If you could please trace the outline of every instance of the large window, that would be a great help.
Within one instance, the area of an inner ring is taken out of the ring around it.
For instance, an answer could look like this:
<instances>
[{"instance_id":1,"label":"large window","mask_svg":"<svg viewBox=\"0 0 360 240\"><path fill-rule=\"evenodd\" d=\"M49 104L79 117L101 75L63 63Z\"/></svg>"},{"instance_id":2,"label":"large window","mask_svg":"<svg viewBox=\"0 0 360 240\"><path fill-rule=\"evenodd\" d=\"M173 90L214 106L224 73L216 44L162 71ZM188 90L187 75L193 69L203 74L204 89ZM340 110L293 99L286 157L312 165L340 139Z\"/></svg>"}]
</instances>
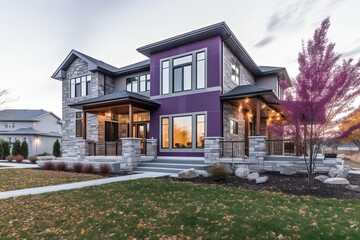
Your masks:
<instances>
[{"instance_id":1,"label":"large window","mask_svg":"<svg viewBox=\"0 0 360 240\"><path fill-rule=\"evenodd\" d=\"M199 51L197 52L190 53L184 56L173 58L168 59L161 62L161 94L166 94L192 90L205 88L206 79L205 75L206 69L206 62L205 51Z\"/></svg>"},{"instance_id":2,"label":"large window","mask_svg":"<svg viewBox=\"0 0 360 240\"><path fill-rule=\"evenodd\" d=\"M82 123L83 119L82 114L84 113L80 112L76 112L76 137L82 137L83 133L82 135L83 128L82 130Z\"/></svg>"},{"instance_id":3,"label":"large window","mask_svg":"<svg viewBox=\"0 0 360 240\"><path fill-rule=\"evenodd\" d=\"M187 115L181 116L176 115L163 117L161 119L161 148L170 150L175 149L189 149L186 151L196 151L196 149L204 148L205 126L205 114L198 114L195 113Z\"/></svg>"},{"instance_id":4,"label":"large window","mask_svg":"<svg viewBox=\"0 0 360 240\"><path fill-rule=\"evenodd\" d=\"M90 95L91 89L91 75L86 75L88 76L84 76L70 79L70 94L71 98L78 97L80 97Z\"/></svg>"},{"instance_id":5,"label":"large window","mask_svg":"<svg viewBox=\"0 0 360 240\"><path fill-rule=\"evenodd\" d=\"M231 80L237 83L238 85L240 82L240 67L238 63L237 64L235 60L232 60L231 67Z\"/></svg>"},{"instance_id":6,"label":"large window","mask_svg":"<svg viewBox=\"0 0 360 240\"><path fill-rule=\"evenodd\" d=\"M173 117L173 124L172 128L173 136L173 148L192 148L192 116L186 116L182 117Z\"/></svg>"},{"instance_id":7,"label":"large window","mask_svg":"<svg viewBox=\"0 0 360 240\"><path fill-rule=\"evenodd\" d=\"M142 92L149 91L150 89L150 74L145 74L143 75L126 78L126 90L132 92Z\"/></svg>"},{"instance_id":8,"label":"large window","mask_svg":"<svg viewBox=\"0 0 360 240\"><path fill-rule=\"evenodd\" d=\"M233 120L230 120L230 133L233 134L238 134L238 122Z\"/></svg>"}]
</instances>

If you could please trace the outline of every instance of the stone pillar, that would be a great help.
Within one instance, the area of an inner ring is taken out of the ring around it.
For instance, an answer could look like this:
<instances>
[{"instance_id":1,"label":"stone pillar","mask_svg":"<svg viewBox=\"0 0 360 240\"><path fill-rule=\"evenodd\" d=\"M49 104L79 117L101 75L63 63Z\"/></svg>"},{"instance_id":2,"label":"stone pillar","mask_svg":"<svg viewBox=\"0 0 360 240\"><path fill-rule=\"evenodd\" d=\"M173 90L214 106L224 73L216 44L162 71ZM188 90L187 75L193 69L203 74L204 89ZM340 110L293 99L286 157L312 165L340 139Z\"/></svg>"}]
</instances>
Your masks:
<instances>
[{"instance_id":1,"label":"stone pillar","mask_svg":"<svg viewBox=\"0 0 360 240\"><path fill-rule=\"evenodd\" d=\"M125 169L121 169L123 170L132 171L134 167L135 167L140 163L141 159L141 154L140 143L141 139L139 138L121 138L122 142L122 159L124 164L123 165Z\"/></svg>"},{"instance_id":2,"label":"stone pillar","mask_svg":"<svg viewBox=\"0 0 360 240\"><path fill-rule=\"evenodd\" d=\"M218 163L220 161L221 149L220 142L225 138L221 137L205 137L204 140L204 162L210 164Z\"/></svg>"},{"instance_id":3,"label":"stone pillar","mask_svg":"<svg viewBox=\"0 0 360 240\"><path fill-rule=\"evenodd\" d=\"M146 149L147 153L146 151L146 156L151 157L154 159L157 157L157 139L146 139L146 144L147 144Z\"/></svg>"},{"instance_id":4,"label":"stone pillar","mask_svg":"<svg viewBox=\"0 0 360 240\"><path fill-rule=\"evenodd\" d=\"M266 143L267 137L265 136L249 136L249 160L250 160L256 164L250 165L249 164L249 168L251 168L251 170L263 170L264 168L264 158L266 154Z\"/></svg>"},{"instance_id":5,"label":"stone pillar","mask_svg":"<svg viewBox=\"0 0 360 240\"><path fill-rule=\"evenodd\" d=\"M76 140L78 141L74 142L74 145L73 145L76 150L76 157L78 160L82 160L85 159L86 151L86 141L84 140Z\"/></svg>"}]
</instances>

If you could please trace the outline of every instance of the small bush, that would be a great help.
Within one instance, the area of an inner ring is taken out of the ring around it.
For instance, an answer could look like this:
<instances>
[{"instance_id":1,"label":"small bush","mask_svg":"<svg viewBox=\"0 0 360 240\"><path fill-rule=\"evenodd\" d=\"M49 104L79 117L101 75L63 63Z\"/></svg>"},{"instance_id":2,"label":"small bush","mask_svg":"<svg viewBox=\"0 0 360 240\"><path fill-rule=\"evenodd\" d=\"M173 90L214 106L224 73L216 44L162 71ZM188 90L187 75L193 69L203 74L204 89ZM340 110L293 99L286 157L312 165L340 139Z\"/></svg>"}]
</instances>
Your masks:
<instances>
[{"instance_id":1,"label":"small bush","mask_svg":"<svg viewBox=\"0 0 360 240\"><path fill-rule=\"evenodd\" d=\"M15 160L17 163L21 163L24 159L24 158L25 157L20 154L19 154L15 156Z\"/></svg>"},{"instance_id":2,"label":"small bush","mask_svg":"<svg viewBox=\"0 0 360 240\"><path fill-rule=\"evenodd\" d=\"M65 162L58 162L56 165L56 170L61 171L67 171L68 167L67 168L67 163Z\"/></svg>"},{"instance_id":3,"label":"small bush","mask_svg":"<svg viewBox=\"0 0 360 240\"><path fill-rule=\"evenodd\" d=\"M21 144L20 150L20 154L24 156L25 160L28 156L29 154L28 148L28 145L26 141L23 141Z\"/></svg>"},{"instance_id":4,"label":"small bush","mask_svg":"<svg viewBox=\"0 0 360 240\"><path fill-rule=\"evenodd\" d=\"M28 159L32 164L35 164L37 162L38 158L35 156L29 156Z\"/></svg>"},{"instance_id":5,"label":"small bush","mask_svg":"<svg viewBox=\"0 0 360 240\"><path fill-rule=\"evenodd\" d=\"M53 147L53 155L56 157L60 157L61 155L61 148L59 140L58 139L54 142Z\"/></svg>"},{"instance_id":6,"label":"small bush","mask_svg":"<svg viewBox=\"0 0 360 240\"><path fill-rule=\"evenodd\" d=\"M73 171L79 173L83 172L84 170L84 164L80 162L77 162L73 163Z\"/></svg>"},{"instance_id":7,"label":"small bush","mask_svg":"<svg viewBox=\"0 0 360 240\"><path fill-rule=\"evenodd\" d=\"M225 166L226 165L220 164L215 164L209 169L209 173L212 179L216 181L226 180L227 179L229 174Z\"/></svg>"},{"instance_id":8,"label":"small bush","mask_svg":"<svg viewBox=\"0 0 360 240\"><path fill-rule=\"evenodd\" d=\"M6 158L7 161L11 162L16 158L12 155L7 155Z\"/></svg>"},{"instance_id":9,"label":"small bush","mask_svg":"<svg viewBox=\"0 0 360 240\"><path fill-rule=\"evenodd\" d=\"M13 144L12 151L12 155L17 156L15 155L21 154L21 142L18 140L16 140Z\"/></svg>"},{"instance_id":10,"label":"small bush","mask_svg":"<svg viewBox=\"0 0 360 240\"><path fill-rule=\"evenodd\" d=\"M337 154L333 153L325 153L324 156L325 154L325 158L336 158L337 156Z\"/></svg>"},{"instance_id":11,"label":"small bush","mask_svg":"<svg viewBox=\"0 0 360 240\"><path fill-rule=\"evenodd\" d=\"M109 164L103 163L99 165L99 172L102 174L109 174L111 171L112 166Z\"/></svg>"},{"instance_id":12,"label":"small bush","mask_svg":"<svg viewBox=\"0 0 360 240\"><path fill-rule=\"evenodd\" d=\"M84 172L90 174L94 173L95 172L95 168L93 164L89 163L90 164L85 164L84 168Z\"/></svg>"},{"instance_id":13,"label":"small bush","mask_svg":"<svg viewBox=\"0 0 360 240\"><path fill-rule=\"evenodd\" d=\"M47 170L55 170L55 164L53 162L49 161L47 163L46 161L42 167L42 169Z\"/></svg>"}]
</instances>

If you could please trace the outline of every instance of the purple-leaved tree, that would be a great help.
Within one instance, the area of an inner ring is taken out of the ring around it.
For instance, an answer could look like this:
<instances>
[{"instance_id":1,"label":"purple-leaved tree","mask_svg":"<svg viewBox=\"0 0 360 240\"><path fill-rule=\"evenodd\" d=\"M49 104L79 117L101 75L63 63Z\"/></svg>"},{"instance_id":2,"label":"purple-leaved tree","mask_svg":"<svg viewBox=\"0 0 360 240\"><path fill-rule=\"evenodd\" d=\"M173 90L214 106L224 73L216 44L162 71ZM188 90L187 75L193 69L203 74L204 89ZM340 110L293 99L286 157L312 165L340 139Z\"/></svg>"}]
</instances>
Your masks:
<instances>
[{"instance_id":1,"label":"purple-leaved tree","mask_svg":"<svg viewBox=\"0 0 360 240\"><path fill-rule=\"evenodd\" d=\"M314 177L316 157L322 144L324 144L324 139L334 138L343 133L336 131L339 121L339 116L349 114L353 109L352 103L360 94L360 60L354 64L353 58L340 60L342 55L334 52L335 43L329 43L326 36L330 25L330 20L327 18L322 21L320 28L316 29L312 39L309 40L306 45L302 43L302 51L298 54L299 73L290 87L284 80L280 83L285 90L285 100L279 101L289 122L285 128L287 133L293 136L297 141L297 145L303 155L307 167L309 187L314 185Z\"/></svg>"}]
</instances>

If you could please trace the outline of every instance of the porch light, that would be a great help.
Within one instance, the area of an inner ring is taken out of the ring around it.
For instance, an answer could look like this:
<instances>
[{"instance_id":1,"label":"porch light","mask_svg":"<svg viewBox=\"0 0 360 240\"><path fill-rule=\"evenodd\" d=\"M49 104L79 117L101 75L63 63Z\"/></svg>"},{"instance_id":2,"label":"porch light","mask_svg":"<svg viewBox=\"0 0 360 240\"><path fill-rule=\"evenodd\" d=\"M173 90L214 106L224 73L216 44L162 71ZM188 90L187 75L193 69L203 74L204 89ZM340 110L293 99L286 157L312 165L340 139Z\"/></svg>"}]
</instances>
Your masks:
<instances>
[{"instance_id":1,"label":"porch light","mask_svg":"<svg viewBox=\"0 0 360 240\"><path fill-rule=\"evenodd\" d=\"M263 109L267 107L266 106L264 103L261 108Z\"/></svg>"},{"instance_id":2,"label":"porch light","mask_svg":"<svg viewBox=\"0 0 360 240\"><path fill-rule=\"evenodd\" d=\"M245 103L248 103L249 101L249 99L247 97L245 100Z\"/></svg>"}]
</instances>

